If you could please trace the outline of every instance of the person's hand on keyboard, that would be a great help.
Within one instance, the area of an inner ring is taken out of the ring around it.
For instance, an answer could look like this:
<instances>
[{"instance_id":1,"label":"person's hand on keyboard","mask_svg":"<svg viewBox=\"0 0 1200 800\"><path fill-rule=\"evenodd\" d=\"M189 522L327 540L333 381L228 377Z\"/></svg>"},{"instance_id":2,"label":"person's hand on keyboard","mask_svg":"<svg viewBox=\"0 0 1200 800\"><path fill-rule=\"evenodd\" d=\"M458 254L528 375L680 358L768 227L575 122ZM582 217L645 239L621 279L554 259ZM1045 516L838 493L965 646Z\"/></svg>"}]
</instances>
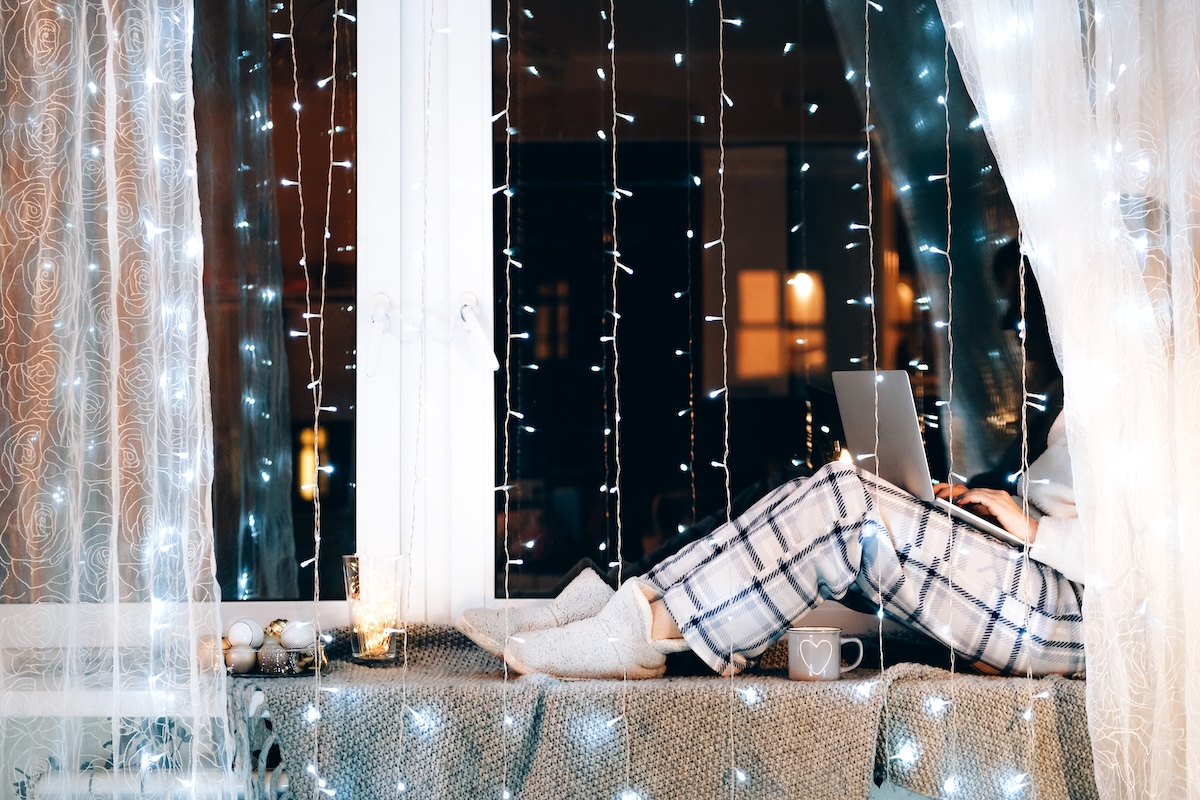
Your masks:
<instances>
[{"instance_id":1,"label":"person's hand on keyboard","mask_svg":"<svg viewBox=\"0 0 1200 800\"><path fill-rule=\"evenodd\" d=\"M1026 515L1013 496L1001 490L978 488L955 493L954 503L985 518L990 517L1001 527L1016 536L1030 543L1035 542L1038 526L1038 521Z\"/></svg>"},{"instance_id":2,"label":"person's hand on keyboard","mask_svg":"<svg viewBox=\"0 0 1200 800\"><path fill-rule=\"evenodd\" d=\"M951 484L943 483L938 483L933 486L933 490L936 497L943 500L950 501L955 500L970 489L964 484L960 483Z\"/></svg>"}]
</instances>

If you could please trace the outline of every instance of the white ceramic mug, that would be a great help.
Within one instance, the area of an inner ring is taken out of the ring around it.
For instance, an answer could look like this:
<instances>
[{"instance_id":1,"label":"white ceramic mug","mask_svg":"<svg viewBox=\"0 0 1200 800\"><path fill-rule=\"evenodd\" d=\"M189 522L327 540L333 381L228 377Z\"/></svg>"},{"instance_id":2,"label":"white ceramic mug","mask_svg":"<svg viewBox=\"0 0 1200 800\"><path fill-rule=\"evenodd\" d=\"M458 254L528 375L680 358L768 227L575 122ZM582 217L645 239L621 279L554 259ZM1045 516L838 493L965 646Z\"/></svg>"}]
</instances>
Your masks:
<instances>
[{"instance_id":1,"label":"white ceramic mug","mask_svg":"<svg viewBox=\"0 0 1200 800\"><path fill-rule=\"evenodd\" d=\"M857 667L863 659L864 650L861 640L853 637L842 637L840 627L796 627L788 629L789 676L791 680L819 681L826 680L838 680L841 674ZM852 643L858 646L858 653L854 661L846 666L841 666L841 647L847 643Z\"/></svg>"}]
</instances>

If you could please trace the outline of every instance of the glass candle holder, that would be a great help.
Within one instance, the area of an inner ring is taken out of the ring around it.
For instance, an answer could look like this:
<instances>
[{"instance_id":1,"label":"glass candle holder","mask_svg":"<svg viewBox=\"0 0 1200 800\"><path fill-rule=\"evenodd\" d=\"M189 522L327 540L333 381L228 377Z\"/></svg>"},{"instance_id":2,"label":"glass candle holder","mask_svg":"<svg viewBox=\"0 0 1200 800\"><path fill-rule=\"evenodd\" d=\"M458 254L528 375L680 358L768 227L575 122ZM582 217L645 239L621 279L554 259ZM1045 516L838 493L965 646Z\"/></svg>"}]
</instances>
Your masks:
<instances>
[{"instance_id":1,"label":"glass candle holder","mask_svg":"<svg viewBox=\"0 0 1200 800\"><path fill-rule=\"evenodd\" d=\"M349 606L352 631L351 642L352 657L357 660L372 661L388 661L396 658L399 635L404 633L401 614L405 573L403 555L343 555L346 596Z\"/></svg>"}]
</instances>

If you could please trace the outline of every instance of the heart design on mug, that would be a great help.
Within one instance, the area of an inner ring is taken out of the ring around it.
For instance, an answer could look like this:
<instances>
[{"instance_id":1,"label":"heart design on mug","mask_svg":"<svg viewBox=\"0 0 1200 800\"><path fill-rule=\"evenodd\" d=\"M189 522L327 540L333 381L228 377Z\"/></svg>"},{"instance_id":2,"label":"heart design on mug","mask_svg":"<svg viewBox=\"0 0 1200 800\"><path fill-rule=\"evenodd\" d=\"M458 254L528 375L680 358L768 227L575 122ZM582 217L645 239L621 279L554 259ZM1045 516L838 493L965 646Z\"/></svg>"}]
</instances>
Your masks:
<instances>
[{"instance_id":1,"label":"heart design on mug","mask_svg":"<svg viewBox=\"0 0 1200 800\"><path fill-rule=\"evenodd\" d=\"M811 675L821 675L829 664L833 656L833 646L829 640L824 640L818 643L810 640L804 640L800 642L799 650L800 658ZM824 657L817 664L817 657L821 654L824 650ZM812 651L811 658L808 651Z\"/></svg>"}]
</instances>

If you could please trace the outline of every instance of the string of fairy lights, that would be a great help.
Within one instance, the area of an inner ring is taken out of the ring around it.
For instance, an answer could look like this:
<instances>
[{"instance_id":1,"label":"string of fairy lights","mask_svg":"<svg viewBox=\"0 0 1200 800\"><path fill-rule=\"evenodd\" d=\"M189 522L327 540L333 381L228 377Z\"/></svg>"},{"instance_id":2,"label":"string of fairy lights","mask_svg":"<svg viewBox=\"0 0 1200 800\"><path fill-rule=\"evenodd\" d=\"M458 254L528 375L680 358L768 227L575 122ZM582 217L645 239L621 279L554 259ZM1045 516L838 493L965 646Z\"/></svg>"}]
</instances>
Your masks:
<instances>
[{"instance_id":1,"label":"string of fairy lights","mask_svg":"<svg viewBox=\"0 0 1200 800\"><path fill-rule=\"evenodd\" d=\"M730 453L730 398L729 385L728 254L726 242L726 162L725 121L726 107L733 107L733 102L725 91L725 33L727 25L742 26L742 18L726 18L722 0L717 0L718 36L718 169L718 240L720 263L721 321L722 335L721 364L722 373L720 391L722 406L722 459L719 464L724 480L726 518L732 522L733 514L731 472L729 467ZM734 654L731 648L728 657L730 666L728 681L728 709L729 795L732 800L744 773L736 767L736 735L735 714L737 695L736 674L733 668ZM733 570L729 574L728 598L732 605L735 592Z\"/></svg>"},{"instance_id":2,"label":"string of fairy lights","mask_svg":"<svg viewBox=\"0 0 1200 800\"><path fill-rule=\"evenodd\" d=\"M282 179L280 184L297 190L300 258L298 262L304 285L304 330L292 334L304 338L308 359L309 382L306 387L312 400L311 474L305 472L301 489L312 493L313 556L302 563L302 567L312 566L314 651L332 638L320 628L320 567L322 536L321 475L331 470L321 463L321 414L337 410L324 402L325 365L325 320L327 307L334 167L354 170L355 164L350 160L337 161L335 154L337 136L348 131L337 123L339 77L340 27L357 23L356 17L343 8L340 0L334 0L332 13L330 74L316 82L318 90L329 87L329 104L324 202L322 217L319 277L315 279L309 257L303 149L300 61L295 2L287 3L288 33L273 33L273 39L288 39L291 74L291 108L294 118L296 176L294 180ZM313 698L305 713L305 720L312 726L311 755L306 768L314 783L314 794L332 796L337 793L327 783L321 769L320 740L324 698L333 691L322 686L322 671L313 670ZM284 9L280 2L273 9L276 13ZM338 247L342 253L353 246ZM317 285L314 305L314 281ZM263 127L271 128L269 120Z\"/></svg>"},{"instance_id":3,"label":"string of fairy lights","mask_svg":"<svg viewBox=\"0 0 1200 800\"><path fill-rule=\"evenodd\" d=\"M298 220L301 257L299 262L304 282L304 300L305 344L308 356L309 388L313 410L313 433L312 452L314 468L312 474L303 477L312 481L313 513L313 603L314 637L320 637L320 567L321 521L320 482L317 478L320 467L320 414L322 403L322 385L319 374L323 369L324 341L324 324L321 315L312 311L312 278L309 266L305 207L299 69L299 59L296 46L297 36L295 2L288 4L288 34L292 81L292 105L294 124L297 170L295 182L299 207ZM320 771L321 670L317 668L314 672L312 703L309 708L308 718L312 725L312 756L307 768L320 789L325 787ZM320 289L320 308L324 308L327 274L323 262ZM318 342L315 352L313 344L313 319L317 321ZM327 201L326 232L328 224L328 205ZM323 235L322 253L326 248ZM336 64L336 44L333 55ZM319 645L314 638L314 648ZM336 79L336 67L332 74Z\"/></svg>"},{"instance_id":4,"label":"string of fairy lights","mask_svg":"<svg viewBox=\"0 0 1200 800\"><path fill-rule=\"evenodd\" d=\"M945 127L944 151L945 155L946 234L944 252L947 265L947 282L948 310L946 331L948 350L948 388L945 420L948 455L948 470L947 483L951 486L951 497L955 483L954 458L953 396L955 380L954 361L954 263L952 255L953 226L952 222L953 196L951 181L950 50L949 36L945 36L943 48L943 94L938 98L942 105ZM959 772L957 739L958 699L955 679L957 651L952 638L949 649L949 742L949 757L952 773L943 783L943 789L950 795L957 789L955 773ZM947 628L950 637L954 637L954 622L957 597L954 578L956 561L957 537L952 535L947 566L947 577L950 593ZM947 525L954 531L953 519L947 510Z\"/></svg>"},{"instance_id":5,"label":"string of fairy lights","mask_svg":"<svg viewBox=\"0 0 1200 800\"><path fill-rule=\"evenodd\" d=\"M598 79L609 87L600 100L608 122L608 131L603 126L603 116L596 135L609 152L601 154L602 169L609 173L601 201L608 216L608 248L605 252L606 260L611 262L610 270L598 270L602 285L601 292L607 301L599 341L602 350L600 376L604 382L602 410L603 428L602 444L604 480L600 490L604 497L605 533L601 548L606 554L610 545L615 546L607 562L609 569L622 570L623 537L620 442L622 429L620 417L620 352L617 346L617 338L620 321L617 266L621 258L617 236L617 207L619 199L617 177L615 38L612 2L598 13L601 21L600 42L607 55L607 69L603 66L595 68Z\"/></svg>"},{"instance_id":6,"label":"string of fairy lights","mask_svg":"<svg viewBox=\"0 0 1200 800\"><path fill-rule=\"evenodd\" d=\"M611 183L610 209L611 239L611 351L613 398L613 444L615 500L616 561L617 583L621 583L623 576L624 529L622 521L621 386L621 372L619 338L620 314L618 308L619 284L622 274L633 274L632 269L623 263L620 248L618 205L622 197L632 195L629 191L621 188L618 179L618 121L623 118L632 123L633 116L618 111L616 27L616 1L609 0L607 13L601 12L602 17L607 16L609 35L607 46L609 58L609 140ZM622 737L624 744L624 783L629 791L632 766L632 734L628 720L629 676L627 665L623 670L619 718L622 722Z\"/></svg>"},{"instance_id":7,"label":"string of fairy lights","mask_svg":"<svg viewBox=\"0 0 1200 800\"><path fill-rule=\"evenodd\" d=\"M1020 467L1022 475L1029 476L1028 408L1033 400L1029 392L1027 366L1028 355L1024 321L1026 317L1026 265L1024 243L1022 239L1018 267L1019 318L1022 322L1019 342L1021 383L1020 424L1021 437L1020 452ZM1034 715L1034 699L1044 693L1034 691L1032 657L1026 657L1026 677L1029 690L1026 706L1021 712L1029 737L1029 749L1025 761L1030 765L1025 774L1032 775L1032 765L1037 764L1037 739ZM1027 540L1022 549L1021 590L1023 596L1028 596L1025 587L1030 569L1030 546ZM1021 492L1022 512L1027 519L1031 516L1029 491ZM1021 635L1027 639L1032 609L1027 603ZM1017 784L1022 790L1028 781L1018 780Z\"/></svg>"},{"instance_id":8,"label":"string of fairy lights","mask_svg":"<svg viewBox=\"0 0 1200 800\"><path fill-rule=\"evenodd\" d=\"M513 84L512 67L513 55L512 0L505 0L505 34L493 33L493 39L502 38L505 46L505 83L504 108L492 117L493 121L500 119L504 122L504 184L497 190L504 195L504 243L505 323L504 396L502 484L499 488L503 495L504 602L504 631L510 631L511 568L513 564L510 523L511 517L511 420L514 412L512 371L513 355L513 268L520 265L514 260L512 219L513 215L512 166L512 141L515 130L512 114L512 96ZM502 791L508 793L509 750L506 732L512 721L508 708L509 672L507 661L502 659L502 676L500 741L502 752Z\"/></svg>"},{"instance_id":9,"label":"string of fairy lights","mask_svg":"<svg viewBox=\"0 0 1200 800\"><path fill-rule=\"evenodd\" d=\"M686 298L687 342L686 351L674 350L676 356L687 356L687 408L692 408L695 403L696 362L695 357L695 324L696 305L693 276L694 232L690 226L693 215L693 197L698 183L693 180L685 180L686 216L688 227L682 240L686 277L686 287L673 295L675 299ZM687 174L691 172L693 155L692 110L692 59L690 5L683 8L684 50L673 55L675 67L683 66L685 85L684 101L685 109L683 124L685 140L684 160ZM691 520L697 520L697 476L693 466L696 461L696 414L685 414L688 425L688 459L680 463L680 470L688 475Z\"/></svg>"},{"instance_id":10,"label":"string of fairy lights","mask_svg":"<svg viewBox=\"0 0 1200 800\"><path fill-rule=\"evenodd\" d=\"M868 247L869 289L866 299L870 317L871 341L871 370L879 371L879 343L878 304L876 300L876 284L874 190L872 133L871 34L871 12L883 10L877 3L867 0L863 5L864 43L864 123L863 127L867 218L865 227ZM885 668L884 624L886 612L886 603L883 589L881 561L877 559L875 582L878 591L877 604L877 642L880 671ZM880 436L879 397L879 375L872 384L874 425L870 467L877 470ZM891 723L888 689L885 681L882 690L881 726L884 733L884 751L889 754L893 751L890 733ZM884 765L884 778L889 779L894 757L888 757ZM879 507L879 489L877 481L873 486L875 507ZM882 534L877 531L873 535L877 536Z\"/></svg>"}]
</instances>

